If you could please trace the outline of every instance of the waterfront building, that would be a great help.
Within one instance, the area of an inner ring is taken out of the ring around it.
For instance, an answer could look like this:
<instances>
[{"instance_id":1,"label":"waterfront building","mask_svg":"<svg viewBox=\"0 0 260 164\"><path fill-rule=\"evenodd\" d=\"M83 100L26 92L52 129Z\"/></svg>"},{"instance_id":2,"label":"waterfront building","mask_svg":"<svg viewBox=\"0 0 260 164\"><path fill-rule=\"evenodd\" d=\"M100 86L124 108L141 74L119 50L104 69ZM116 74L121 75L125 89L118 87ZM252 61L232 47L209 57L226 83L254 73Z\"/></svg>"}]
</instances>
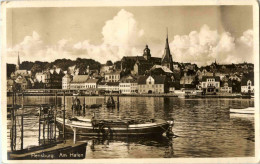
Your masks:
<instances>
[{"instance_id":1,"label":"waterfront building","mask_svg":"<svg viewBox=\"0 0 260 164\"><path fill-rule=\"evenodd\" d=\"M139 76L138 81L138 92L142 94L143 93L150 93L148 94L155 93L168 93L169 91L169 82L166 75L154 75L152 76Z\"/></svg>"},{"instance_id":2,"label":"waterfront building","mask_svg":"<svg viewBox=\"0 0 260 164\"><path fill-rule=\"evenodd\" d=\"M218 76L203 76L202 78L201 87L203 91L203 93L207 94L219 92L220 90L220 77Z\"/></svg>"},{"instance_id":3,"label":"waterfront building","mask_svg":"<svg viewBox=\"0 0 260 164\"><path fill-rule=\"evenodd\" d=\"M118 82L120 79L120 71L113 71L115 72L110 72L105 74L105 82Z\"/></svg>"},{"instance_id":4,"label":"waterfront building","mask_svg":"<svg viewBox=\"0 0 260 164\"><path fill-rule=\"evenodd\" d=\"M121 79L119 85L119 89L120 93L125 94L130 94L137 93L138 91L138 86L137 79L131 75L127 76L126 76Z\"/></svg>"},{"instance_id":5,"label":"waterfront building","mask_svg":"<svg viewBox=\"0 0 260 164\"><path fill-rule=\"evenodd\" d=\"M119 82L101 82L99 83L98 84L98 88L99 90L103 90L107 92L114 92L119 93Z\"/></svg>"},{"instance_id":6,"label":"waterfront building","mask_svg":"<svg viewBox=\"0 0 260 164\"><path fill-rule=\"evenodd\" d=\"M64 74L66 75L62 78L62 89L70 89L70 83L72 80L72 76L68 74Z\"/></svg>"},{"instance_id":7,"label":"waterfront building","mask_svg":"<svg viewBox=\"0 0 260 164\"><path fill-rule=\"evenodd\" d=\"M243 76L241 80L241 93L247 93L251 94L249 93L254 93L254 77L252 76Z\"/></svg>"},{"instance_id":8,"label":"waterfront building","mask_svg":"<svg viewBox=\"0 0 260 164\"><path fill-rule=\"evenodd\" d=\"M48 71L50 74L50 79L48 84L47 82L47 88L56 89L62 89L62 79L64 75L63 70L62 72L60 68L55 68L53 69L49 69Z\"/></svg>"},{"instance_id":9,"label":"waterfront building","mask_svg":"<svg viewBox=\"0 0 260 164\"><path fill-rule=\"evenodd\" d=\"M75 75L70 83L70 89L86 89L86 85L87 81L89 78L89 76L87 75Z\"/></svg>"},{"instance_id":10,"label":"waterfront building","mask_svg":"<svg viewBox=\"0 0 260 164\"><path fill-rule=\"evenodd\" d=\"M181 77L180 82L180 88L196 88L195 84L194 83L195 79L195 75L186 75L186 74L185 72L184 76Z\"/></svg>"},{"instance_id":11,"label":"waterfront building","mask_svg":"<svg viewBox=\"0 0 260 164\"><path fill-rule=\"evenodd\" d=\"M228 93L232 93L232 81L230 80L222 82L219 84L221 85L220 88L220 92Z\"/></svg>"},{"instance_id":12,"label":"waterfront building","mask_svg":"<svg viewBox=\"0 0 260 164\"><path fill-rule=\"evenodd\" d=\"M86 88L87 89L92 88L90 89L97 88L97 86L100 80L98 79L88 79L86 82L86 86L85 84Z\"/></svg>"}]
</instances>

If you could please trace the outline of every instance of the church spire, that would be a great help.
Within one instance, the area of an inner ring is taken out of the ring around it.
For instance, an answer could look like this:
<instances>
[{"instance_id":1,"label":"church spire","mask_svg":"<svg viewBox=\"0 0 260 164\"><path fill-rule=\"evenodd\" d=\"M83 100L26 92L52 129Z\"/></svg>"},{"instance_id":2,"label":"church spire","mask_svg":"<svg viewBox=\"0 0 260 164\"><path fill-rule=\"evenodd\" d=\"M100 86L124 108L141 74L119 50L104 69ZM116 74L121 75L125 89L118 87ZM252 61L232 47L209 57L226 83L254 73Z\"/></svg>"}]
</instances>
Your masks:
<instances>
[{"instance_id":1,"label":"church spire","mask_svg":"<svg viewBox=\"0 0 260 164\"><path fill-rule=\"evenodd\" d=\"M173 62L172 57L169 46L168 37L168 28L166 28L166 39L165 48L161 63L163 67L164 66L168 67L172 72L173 70Z\"/></svg>"},{"instance_id":2,"label":"church spire","mask_svg":"<svg viewBox=\"0 0 260 164\"><path fill-rule=\"evenodd\" d=\"M18 53L18 57L16 69L19 70L20 68L20 64L19 51Z\"/></svg>"}]
</instances>

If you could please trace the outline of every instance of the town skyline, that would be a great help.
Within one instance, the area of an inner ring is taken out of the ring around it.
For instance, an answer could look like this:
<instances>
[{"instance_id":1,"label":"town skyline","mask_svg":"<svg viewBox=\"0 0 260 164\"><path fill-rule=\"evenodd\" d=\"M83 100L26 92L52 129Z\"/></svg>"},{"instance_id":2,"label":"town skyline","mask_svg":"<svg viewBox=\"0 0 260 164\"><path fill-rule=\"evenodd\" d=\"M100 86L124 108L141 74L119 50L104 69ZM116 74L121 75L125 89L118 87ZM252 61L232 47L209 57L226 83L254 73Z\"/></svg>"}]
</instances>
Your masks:
<instances>
[{"instance_id":1,"label":"town skyline","mask_svg":"<svg viewBox=\"0 0 260 164\"><path fill-rule=\"evenodd\" d=\"M179 8L177 7L160 7L146 8L142 13L138 8L130 7L107 9L112 11L102 11L108 15L98 17L96 21L87 28L80 23L82 16L74 21L74 26L70 23L69 25L63 24L65 29L73 28L74 30L68 32L69 34L55 30L41 29L37 29L37 21L32 25L27 25L25 20L19 20L19 14L26 15L33 13L38 13L38 18L43 18L43 13L33 9L27 12L20 10L12 9L13 22L10 27L14 28L8 32L8 53L7 62L15 64L17 60L17 51L20 52L21 61L37 61L41 55L41 61L45 61L50 62L55 60L64 58L74 60L77 58L91 58L103 64L108 60L116 61L120 60L125 56L141 56L146 43L149 47L153 57L161 57L163 53L167 26L169 30L169 43L174 62L187 62L194 63L200 66L207 65L217 60L218 63L225 64L229 63L253 62L253 36L252 25L249 18L252 11L251 7L227 7L213 6L206 12L215 13L214 21L219 23L212 24L209 18L195 21L191 21L192 23L187 23L186 21L180 20L175 16L175 22L165 23L171 19L166 16ZM152 19L147 20L150 12L164 13L165 20L163 25L156 24L161 15ZM205 8L189 7L186 14L192 14L197 13L200 17L202 13L197 11L200 9L205 12ZM225 21L230 21L235 22L243 21L246 24L237 28L226 25ZM56 15L64 9L52 9L52 12L45 15L44 19L49 18L48 16L58 16ZM244 14L240 15L240 18L236 17L232 13L228 14L230 12L240 11L245 10ZM229 18L224 21L221 17L222 12L227 14ZM24 30L14 30L19 27L26 30L19 32ZM61 25L64 21L60 20L57 24ZM83 12L84 8L80 8L80 12ZM93 35L90 35L88 31L92 31ZM175 25L177 22L184 23ZM47 25L53 27L52 23ZM44 11L51 11L48 8ZM98 9L97 13L101 12ZM68 36L75 35L75 37Z\"/></svg>"}]
</instances>

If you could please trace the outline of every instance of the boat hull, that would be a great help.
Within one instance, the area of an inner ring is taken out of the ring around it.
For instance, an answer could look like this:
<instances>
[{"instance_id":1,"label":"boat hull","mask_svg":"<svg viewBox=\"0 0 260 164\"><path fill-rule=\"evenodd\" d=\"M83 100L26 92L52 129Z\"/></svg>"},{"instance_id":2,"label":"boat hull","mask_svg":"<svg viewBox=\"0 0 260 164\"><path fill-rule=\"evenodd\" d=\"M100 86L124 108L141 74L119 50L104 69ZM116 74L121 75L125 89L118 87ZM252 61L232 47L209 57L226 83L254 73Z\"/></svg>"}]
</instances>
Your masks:
<instances>
[{"instance_id":1,"label":"boat hull","mask_svg":"<svg viewBox=\"0 0 260 164\"><path fill-rule=\"evenodd\" d=\"M73 134L75 130L77 135L96 136L108 135L117 136L125 136L152 135L161 135L165 132L166 132L170 125L166 122L152 123L144 124L140 124L125 126L105 126L105 127L101 129L97 127L93 127L91 123L92 122L86 122L70 121L66 119L65 124L65 134ZM61 119L57 119L57 126L61 133L62 133L63 127L63 120Z\"/></svg>"}]
</instances>

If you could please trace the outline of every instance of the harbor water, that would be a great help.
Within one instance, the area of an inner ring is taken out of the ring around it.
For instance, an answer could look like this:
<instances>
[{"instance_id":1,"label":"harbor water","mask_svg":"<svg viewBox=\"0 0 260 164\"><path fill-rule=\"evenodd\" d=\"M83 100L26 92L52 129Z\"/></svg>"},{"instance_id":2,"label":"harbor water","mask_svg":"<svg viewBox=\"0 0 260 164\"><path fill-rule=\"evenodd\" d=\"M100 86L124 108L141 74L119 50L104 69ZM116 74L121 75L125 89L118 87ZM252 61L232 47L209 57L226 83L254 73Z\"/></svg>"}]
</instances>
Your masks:
<instances>
[{"instance_id":1,"label":"harbor water","mask_svg":"<svg viewBox=\"0 0 260 164\"><path fill-rule=\"evenodd\" d=\"M96 109L86 109L86 118L91 118L94 112L98 118L121 119L147 119L158 118L166 120L174 119L174 125L173 130L176 137L170 138L163 136L140 137L136 138L130 137L94 138L77 136L77 141L88 141L86 158L96 159L99 158L156 158L199 157L247 157L254 156L255 142L254 121L254 117L240 117L230 114L229 108L245 108L254 106L254 99L220 99L216 98L212 99L208 98L202 99L182 99L174 97L120 97L120 109L108 109L103 107ZM38 145L38 120L37 116L26 116L24 119L24 148L31 146ZM55 100L55 96L24 96L24 105L35 104L54 104ZM104 103L104 97L79 96L82 105L84 100L87 105ZM66 112L71 114L72 96L66 96L65 101ZM63 96L58 96L58 104L63 104ZM8 96L8 104L12 104L12 98ZM21 104L21 97L17 97L17 104ZM8 130L8 146L10 146L9 134L10 130ZM17 149L19 149L19 136L17 138ZM19 120L17 131L19 135ZM73 136L68 136L68 139L73 139ZM8 125L11 123L8 120Z\"/></svg>"}]
</instances>

